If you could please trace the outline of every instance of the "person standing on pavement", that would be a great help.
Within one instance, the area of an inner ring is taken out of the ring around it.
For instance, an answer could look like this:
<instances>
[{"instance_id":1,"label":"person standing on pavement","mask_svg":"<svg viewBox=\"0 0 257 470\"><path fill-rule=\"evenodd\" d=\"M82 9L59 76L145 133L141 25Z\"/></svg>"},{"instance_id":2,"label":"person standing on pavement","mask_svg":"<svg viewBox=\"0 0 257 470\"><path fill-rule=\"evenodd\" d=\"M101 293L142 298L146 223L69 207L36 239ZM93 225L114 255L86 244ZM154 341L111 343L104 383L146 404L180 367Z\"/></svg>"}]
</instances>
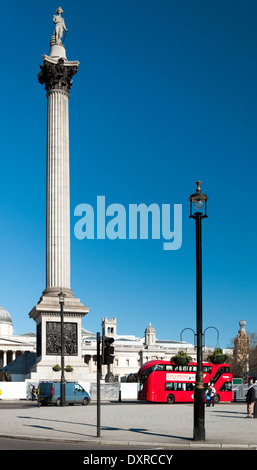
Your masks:
<instances>
[{"instance_id":1,"label":"person standing on pavement","mask_svg":"<svg viewBox=\"0 0 257 470\"><path fill-rule=\"evenodd\" d=\"M206 406L209 407L210 407L211 401L211 389L209 386L206 391Z\"/></svg>"},{"instance_id":2,"label":"person standing on pavement","mask_svg":"<svg viewBox=\"0 0 257 470\"><path fill-rule=\"evenodd\" d=\"M247 409L247 414L246 418L253 418L253 413L255 401L256 400L255 395L255 391L252 383L249 383L248 386L248 390L246 395Z\"/></svg>"},{"instance_id":3,"label":"person standing on pavement","mask_svg":"<svg viewBox=\"0 0 257 470\"><path fill-rule=\"evenodd\" d=\"M215 390L213 383L210 388L211 390L211 401L213 407L215 403L215 399L216 389Z\"/></svg>"}]
</instances>

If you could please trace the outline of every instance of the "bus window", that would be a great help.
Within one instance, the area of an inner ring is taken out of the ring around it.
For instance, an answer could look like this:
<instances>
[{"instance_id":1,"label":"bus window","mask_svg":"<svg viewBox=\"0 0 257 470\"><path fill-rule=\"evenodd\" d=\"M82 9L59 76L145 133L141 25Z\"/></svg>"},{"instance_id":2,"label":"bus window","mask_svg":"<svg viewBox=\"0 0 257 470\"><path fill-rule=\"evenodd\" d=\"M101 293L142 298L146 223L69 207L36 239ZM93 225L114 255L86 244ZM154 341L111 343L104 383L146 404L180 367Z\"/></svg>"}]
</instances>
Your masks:
<instances>
[{"instance_id":1,"label":"bus window","mask_svg":"<svg viewBox=\"0 0 257 470\"><path fill-rule=\"evenodd\" d=\"M194 391L195 385L194 383L189 383L183 382L185 383L173 382L167 382L169 383L165 383L165 391Z\"/></svg>"},{"instance_id":2,"label":"bus window","mask_svg":"<svg viewBox=\"0 0 257 470\"><path fill-rule=\"evenodd\" d=\"M165 383L165 391L167 391L174 390L173 385L175 384L173 383Z\"/></svg>"},{"instance_id":3,"label":"bus window","mask_svg":"<svg viewBox=\"0 0 257 470\"><path fill-rule=\"evenodd\" d=\"M231 391L232 389L232 383L230 382L225 382L221 387L219 390L222 391Z\"/></svg>"},{"instance_id":4,"label":"bus window","mask_svg":"<svg viewBox=\"0 0 257 470\"><path fill-rule=\"evenodd\" d=\"M186 371L186 373L189 369L189 367L187 366L183 366L179 365L181 366L175 365L177 366L174 366L173 370L176 371Z\"/></svg>"},{"instance_id":5,"label":"bus window","mask_svg":"<svg viewBox=\"0 0 257 470\"><path fill-rule=\"evenodd\" d=\"M140 379L141 384L144 384L148 377L154 370L155 366L151 366L153 367L150 367L147 369L145 371L142 375Z\"/></svg>"},{"instance_id":6,"label":"bus window","mask_svg":"<svg viewBox=\"0 0 257 470\"><path fill-rule=\"evenodd\" d=\"M186 390L189 391L194 391L195 385L194 383L188 383L186 384L187 386Z\"/></svg>"},{"instance_id":7,"label":"bus window","mask_svg":"<svg viewBox=\"0 0 257 470\"><path fill-rule=\"evenodd\" d=\"M165 391L175 391L180 390L180 388L181 384L177 382L168 382L170 383L165 383Z\"/></svg>"}]
</instances>

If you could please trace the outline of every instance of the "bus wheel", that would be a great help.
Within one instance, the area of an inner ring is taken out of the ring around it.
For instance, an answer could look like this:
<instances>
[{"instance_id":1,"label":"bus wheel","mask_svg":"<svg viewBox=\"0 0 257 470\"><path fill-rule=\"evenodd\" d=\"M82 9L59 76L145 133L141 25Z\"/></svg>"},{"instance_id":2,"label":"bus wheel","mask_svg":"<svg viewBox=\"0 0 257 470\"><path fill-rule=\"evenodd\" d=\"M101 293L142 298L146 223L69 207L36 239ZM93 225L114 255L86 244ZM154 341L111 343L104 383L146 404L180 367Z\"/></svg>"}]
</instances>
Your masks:
<instances>
[{"instance_id":1,"label":"bus wheel","mask_svg":"<svg viewBox=\"0 0 257 470\"><path fill-rule=\"evenodd\" d=\"M219 395L215 395L215 402L217 405L220 401L220 396Z\"/></svg>"},{"instance_id":2,"label":"bus wheel","mask_svg":"<svg viewBox=\"0 0 257 470\"><path fill-rule=\"evenodd\" d=\"M56 406L61 406L61 398L59 398L61 397L57 398L56 402Z\"/></svg>"},{"instance_id":3,"label":"bus wheel","mask_svg":"<svg viewBox=\"0 0 257 470\"><path fill-rule=\"evenodd\" d=\"M167 403L169 404L173 404L175 402L175 398L174 395L170 394L167 396Z\"/></svg>"}]
</instances>

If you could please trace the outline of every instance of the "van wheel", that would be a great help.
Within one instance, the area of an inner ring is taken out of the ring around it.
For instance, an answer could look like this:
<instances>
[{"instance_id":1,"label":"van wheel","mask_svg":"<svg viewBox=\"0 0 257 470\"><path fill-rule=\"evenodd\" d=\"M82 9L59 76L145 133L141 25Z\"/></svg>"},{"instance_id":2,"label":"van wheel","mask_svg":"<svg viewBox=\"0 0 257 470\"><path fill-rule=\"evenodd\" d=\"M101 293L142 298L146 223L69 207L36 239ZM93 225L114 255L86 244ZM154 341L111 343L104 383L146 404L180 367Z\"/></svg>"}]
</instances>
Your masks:
<instances>
[{"instance_id":1,"label":"van wheel","mask_svg":"<svg viewBox=\"0 0 257 470\"><path fill-rule=\"evenodd\" d=\"M167 403L169 404L173 404L175 402L175 398L174 395L170 394L167 396Z\"/></svg>"},{"instance_id":2,"label":"van wheel","mask_svg":"<svg viewBox=\"0 0 257 470\"><path fill-rule=\"evenodd\" d=\"M56 406L61 406L61 398L59 397L56 401Z\"/></svg>"},{"instance_id":3,"label":"van wheel","mask_svg":"<svg viewBox=\"0 0 257 470\"><path fill-rule=\"evenodd\" d=\"M87 406L89 402L89 399L86 397L85 396L82 402L82 405Z\"/></svg>"}]
</instances>

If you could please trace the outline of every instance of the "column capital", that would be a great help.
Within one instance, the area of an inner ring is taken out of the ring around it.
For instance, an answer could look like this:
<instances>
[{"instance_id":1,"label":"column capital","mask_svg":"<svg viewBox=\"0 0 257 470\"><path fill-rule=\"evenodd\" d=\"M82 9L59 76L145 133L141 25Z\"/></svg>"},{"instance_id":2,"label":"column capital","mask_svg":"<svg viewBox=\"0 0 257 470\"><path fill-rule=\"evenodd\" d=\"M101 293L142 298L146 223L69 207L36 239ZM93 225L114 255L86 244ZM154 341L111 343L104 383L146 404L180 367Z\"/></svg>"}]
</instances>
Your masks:
<instances>
[{"instance_id":1,"label":"column capital","mask_svg":"<svg viewBox=\"0 0 257 470\"><path fill-rule=\"evenodd\" d=\"M40 66L41 70L38 75L38 80L40 84L45 84L45 88L48 92L52 90L58 90L63 91L68 93L72 85L73 79L72 81L73 76L77 73L78 69L79 61L68 61L62 58L54 59L48 56L44 55L43 60L44 64Z\"/></svg>"}]
</instances>

